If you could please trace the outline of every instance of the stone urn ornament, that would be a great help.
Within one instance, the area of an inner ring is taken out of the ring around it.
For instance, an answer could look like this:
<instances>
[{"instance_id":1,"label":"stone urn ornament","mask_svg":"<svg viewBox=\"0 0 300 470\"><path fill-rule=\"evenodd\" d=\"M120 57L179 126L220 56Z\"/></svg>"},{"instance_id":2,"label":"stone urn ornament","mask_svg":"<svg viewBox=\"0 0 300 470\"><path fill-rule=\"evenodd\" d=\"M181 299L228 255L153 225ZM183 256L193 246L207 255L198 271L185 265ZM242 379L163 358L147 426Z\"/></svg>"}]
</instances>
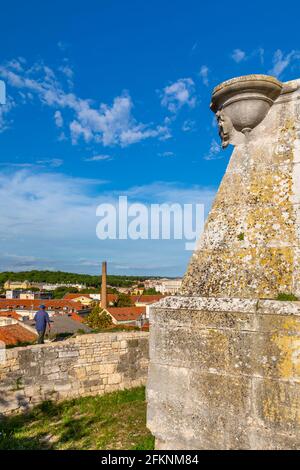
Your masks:
<instances>
[{"instance_id":1,"label":"stone urn ornament","mask_svg":"<svg viewBox=\"0 0 300 470\"><path fill-rule=\"evenodd\" d=\"M257 125L261 123L282 91L283 84L273 76L255 74L235 78L224 82L214 88L210 108L216 115L219 127L219 132L222 142L222 147L226 148L230 142L234 130L247 136Z\"/></svg>"}]
</instances>

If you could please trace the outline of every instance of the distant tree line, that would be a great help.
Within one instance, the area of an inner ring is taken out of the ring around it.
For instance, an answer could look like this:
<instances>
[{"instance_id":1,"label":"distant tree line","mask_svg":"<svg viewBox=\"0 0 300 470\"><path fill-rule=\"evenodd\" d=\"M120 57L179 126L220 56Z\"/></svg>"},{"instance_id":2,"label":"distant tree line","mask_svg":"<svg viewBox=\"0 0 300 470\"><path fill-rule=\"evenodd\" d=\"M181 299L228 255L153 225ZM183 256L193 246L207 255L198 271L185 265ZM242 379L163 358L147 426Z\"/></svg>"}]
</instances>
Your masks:
<instances>
[{"instance_id":1,"label":"distant tree line","mask_svg":"<svg viewBox=\"0 0 300 470\"><path fill-rule=\"evenodd\" d=\"M48 271L30 270L32 271L12 272L0 272L0 285L3 285L7 280L14 281L23 281L27 280L30 282L56 284L56 283L77 284L85 284L89 287L99 288L101 285L101 275L96 275L80 274L58 271ZM108 275L107 278L107 283L112 286L117 287L131 287L133 284L143 282L148 277L134 276Z\"/></svg>"}]
</instances>

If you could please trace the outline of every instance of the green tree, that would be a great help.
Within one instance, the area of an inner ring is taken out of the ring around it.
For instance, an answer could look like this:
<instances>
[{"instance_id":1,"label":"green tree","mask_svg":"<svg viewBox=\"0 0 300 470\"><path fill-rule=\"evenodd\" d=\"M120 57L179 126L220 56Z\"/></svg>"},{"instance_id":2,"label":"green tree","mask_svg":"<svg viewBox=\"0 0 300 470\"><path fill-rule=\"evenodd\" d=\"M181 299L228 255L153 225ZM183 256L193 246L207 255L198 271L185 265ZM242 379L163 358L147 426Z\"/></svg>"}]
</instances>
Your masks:
<instances>
[{"instance_id":1,"label":"green tree","mask_svg":"<svg viewBox=\"0 0 300 470\"><path fill-rule=\"evenodd\" d=\"M118 294L118 290L115 288L111 287L107 287L107 293L114 294Z\"/></svg>"},{"instance_id":2,"label":"green tree","mask_svg":"<svg viewBox=\"0 0 300 470\"><path fill-rule=\"evenodd\" d=\"M105 329L111 327L113 323L110 315L105 312L99 305L95 305L91 312L88 316L86 320L87 325L91 327L93 329Z\"/></svg>"},{"instance_id":3,"label":"green tree","mask_svg":"<svg viewBox=\"0 0 300 470\"><path fill-rule=\"evenodd\" d=\"M68 293L77 293L79 292L77 288L69 287L64 287L63 286L56 288L53 292L53 299L61 299Z\"/></svg>"},{"instance_id":4,"label":"green tree","mask_svg":"<svg viewBox=\"0 0 300 470\"><path fill-rule=\"evenodd\" d=\"M98 293L98 290L95 288L92 287L88 288L88 287L85 289L80 290L80 294L93 294Z\"/></svg>"},{"instance_id":5,"label":"green tree","mask_svg":"<svg viewBox=\"0 0 300 470\"><path fill-rule=\"evenodd\" d=\"M126 294L122 293L120 293L115 303L115 307L124 307L131 306L132 304L132 302L130 296Z\"/></svg>"},{"instance_id":6,"label":"green tree","mask_svg":"<svg viewBox=\"0 0 300 470\"><path fill-rule=\"evenodd\" d=\"M146 289L143 291L143 295L156 295L160 293L158 292L157 292L155 288L147 288L149 289Z\"/></svg>"}]
</instances>

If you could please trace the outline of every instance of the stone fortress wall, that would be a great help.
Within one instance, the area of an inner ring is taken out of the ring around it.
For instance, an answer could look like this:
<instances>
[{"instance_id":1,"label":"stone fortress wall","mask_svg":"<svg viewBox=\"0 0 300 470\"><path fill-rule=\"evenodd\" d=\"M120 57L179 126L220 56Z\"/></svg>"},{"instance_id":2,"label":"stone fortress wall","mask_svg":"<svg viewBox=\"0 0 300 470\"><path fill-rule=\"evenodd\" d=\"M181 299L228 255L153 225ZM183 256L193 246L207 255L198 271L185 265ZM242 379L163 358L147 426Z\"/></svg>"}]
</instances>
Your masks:
<instances>
[{"instance_id":1,"label":"stone fortress wall","mask_svg":"<svg viewBox=\"0 0 300 470\"><path fill-rule=\"evenodd\" d=\"M300 79L282 84L272 76L250 75L226 81L213 90L211 109L216 113L223 147L232 144L234 148L228 167L217 194L200 239L183 280L181 295L164 299L150 308L150 359L148 385L148 427L155 436L157 449L300 449L300 302L274 300L281 294L292 294L300 299Z\"/></svg>"},{"instance_id":2,"label":"stone fortress wall","mask_svg":"<svg viewBox=\"0 0 300 470\"><path fill-rule=\"evenodd\" d=\"M281 93L262 122L247 135L231 130L230 135L234 150L205 225L205 230L192 257L184 279L182 292L188 295L251 298L276 298L278 292L288 292L300 296L300 109L300 80L284 83ZM244 103L241 101L239 114L242 114Z\"/></svg>"},{"instance_id":3,"label":"stone fortress wall","mask_svg":"<svg viewBox=\"0 0 300 470\"><path fill-rule=\"evenodd\" d=\"M121 332L119 333L106 333L82 335L60 342L9 349L5 351L6 359L0 361L0 416L18 411L24 411L45 400L59 400L91 395L98 395L126 388L130 388L146 384L148 368L148 332Z\"/></svg>"}]
</instances>

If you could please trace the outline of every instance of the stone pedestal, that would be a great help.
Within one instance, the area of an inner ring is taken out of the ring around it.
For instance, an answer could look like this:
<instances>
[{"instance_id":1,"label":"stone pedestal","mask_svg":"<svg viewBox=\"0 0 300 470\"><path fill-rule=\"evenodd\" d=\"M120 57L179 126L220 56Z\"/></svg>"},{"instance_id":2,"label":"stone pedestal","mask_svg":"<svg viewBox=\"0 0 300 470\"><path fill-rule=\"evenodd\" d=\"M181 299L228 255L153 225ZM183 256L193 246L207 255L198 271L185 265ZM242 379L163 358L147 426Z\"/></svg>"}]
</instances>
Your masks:
<instances>
[{"instance_id":1,"label":"stone pedestal","mask_svg":"<svg viewBox=\"0 0 300 470\"><path fill-rule=\"evenodd\" d=\"M300 302L283 302L275 300L280 293L300 296L300 80L282 84L272 77L248 76L226 82L214 90L212 108L217 114L224 148L231 142L235 148L211 210L197 248L193 255L184 278L181 296L166 298L150 308L150 365L148 381L148 427L155 436L157 449L300 449Z\"/></svg>"},{"instance_id":2,"label":"stone pedestal","mask_svg":"<svg viewBox=\"0 0 300 470\"><path fill-rule=\"evenodd\" d=\"M300 449L300 302L261 301L236 299L174 297L162 300L151 309L150 366L147 391L148 397L148 418L147 425L156 438L156 449Z\"/></svg>"}]
</instances>

